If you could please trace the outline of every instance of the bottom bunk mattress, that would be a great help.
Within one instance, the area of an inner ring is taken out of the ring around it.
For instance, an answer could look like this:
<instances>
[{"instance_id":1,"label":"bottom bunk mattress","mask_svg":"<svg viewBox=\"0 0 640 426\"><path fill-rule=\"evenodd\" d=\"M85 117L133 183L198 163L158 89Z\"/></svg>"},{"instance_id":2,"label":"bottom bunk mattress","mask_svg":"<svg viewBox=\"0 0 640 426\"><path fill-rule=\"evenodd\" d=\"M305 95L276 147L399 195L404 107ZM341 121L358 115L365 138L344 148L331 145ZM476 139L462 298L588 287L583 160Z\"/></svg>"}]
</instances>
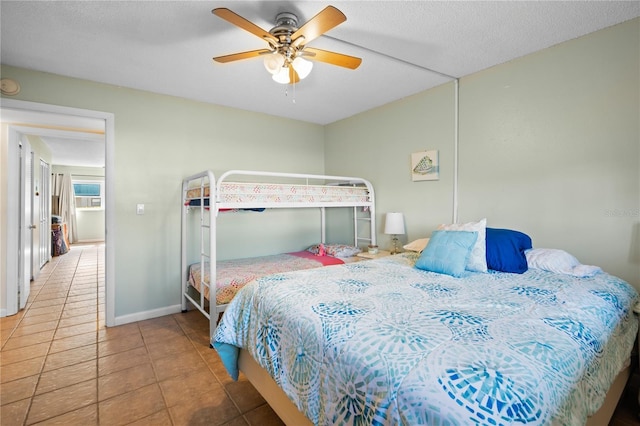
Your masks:
<instances>
[{"instance_id":1,"label":"bottom bunk mattress","mask_svg":"<svg viewBox=\"0 0 640 426\"><path fill-rule=\"evenodd\" d=\"M320 425L355 424L467 425L546 424L581 425L600 407L611 384L628 362L639 324L631 309L639 297L635 289L627 283L603 272L585 279L533 269L521 274L471 273L459 278L414 269L416 256L400 255L317 270L292 272L263 277L248 283L229 305L211 341L231 375L237 379L237 356L240 347L246 349L312 423Z\"/></svg>"},{"instance_id":2,"label":"bottom bunk mattress","mask_svg":"<svg viewBox=\"0 0 640 426\"><path fill-rule=\"evenodd\" d=\"M286 253L249 258L218 261L216 265L216 305L224 305L231 301L240 288L249 282L262 276L290 271L302 270L346 263L345 260L331 256L323 255L316 255L308 251ZM204 262L205 275L202 274L202 265L198 263L190 265L188 271L188 280L190 285L200 292L203 287L205 298L209 300L209 287L202 286L202 282L210 284L209 262Z\"/></svg>"}]
</instances>

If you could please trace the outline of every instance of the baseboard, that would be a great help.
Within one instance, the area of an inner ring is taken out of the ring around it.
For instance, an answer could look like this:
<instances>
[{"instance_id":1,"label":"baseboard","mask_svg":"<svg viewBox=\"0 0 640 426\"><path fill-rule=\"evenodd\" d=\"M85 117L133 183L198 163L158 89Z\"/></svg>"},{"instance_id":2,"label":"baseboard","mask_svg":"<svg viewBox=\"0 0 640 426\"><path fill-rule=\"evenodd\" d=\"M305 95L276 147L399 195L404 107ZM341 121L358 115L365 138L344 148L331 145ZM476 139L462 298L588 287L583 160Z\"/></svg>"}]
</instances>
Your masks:
<instances>
[{"instance_id":1,"label":"baseboard","mask_svg":"<svg viewBox=\"0 0 640 426\"><path fill-rule=\"evenodd\" d=\"M151 319L159 317L173 314L181 312L181 304L175 305L141 312L119 316L116 316L114 322L116 326L130 323L140 321Z\"/></svg>"},{"instance_id":2,"label":"baseboard","mask_svg":"<svg viewBox=\"0 0 640 426\"><path fill-rule=\"evenodd\" d=\"M71 243L71 246L76 245L92 244L99 243L103 243L106 241L103 239L84 239L86 240L81 240Z\"/></svg>"}]
</instances>

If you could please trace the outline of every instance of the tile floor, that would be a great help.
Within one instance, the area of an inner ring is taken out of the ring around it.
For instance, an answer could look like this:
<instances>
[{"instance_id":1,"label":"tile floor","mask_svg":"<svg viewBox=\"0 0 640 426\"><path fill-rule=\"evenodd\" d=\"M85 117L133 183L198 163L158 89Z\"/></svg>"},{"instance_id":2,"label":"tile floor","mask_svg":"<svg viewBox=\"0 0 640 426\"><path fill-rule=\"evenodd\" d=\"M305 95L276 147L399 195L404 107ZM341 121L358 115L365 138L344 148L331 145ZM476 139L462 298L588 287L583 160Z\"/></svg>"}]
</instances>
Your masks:
<instances>
[{"instance_id":1,"label":"tile floor","mask_svg":"<svg viewBox=\"0 0 640 426\"><path fill-rule=\"evenodd\" d=\"M195 311L109 328L104 327L104 245L73 246L67 254L55 258L43 268L38 278L32 284L27 308L16 315L0 319L0 422L1 426L38 424L101 425L281 425L281 421L245 378L234 383L226 373L215 351L209 348L207 321L199 312Z\"/></svg>"},{"instance_id":2,"label":"tile floor","mask_svg":"<svg viewBox=\"0 0 640 426\"><path fill-rule=\"evenodd\" d=\"M246 379L233 382L226 373L215 351L209 348L208 323L200 313L195 311L109 328L104 327L104 245L74 246L67 254L55 258L45 266L31 287L31 293L26 309L16 315L0 319L0 422L1 426L41 424L90 425L255 425L265 426L283 424ZM634 390L624 396L611 424L617 426L639 425Z\"/></svg>"}]
</instances>

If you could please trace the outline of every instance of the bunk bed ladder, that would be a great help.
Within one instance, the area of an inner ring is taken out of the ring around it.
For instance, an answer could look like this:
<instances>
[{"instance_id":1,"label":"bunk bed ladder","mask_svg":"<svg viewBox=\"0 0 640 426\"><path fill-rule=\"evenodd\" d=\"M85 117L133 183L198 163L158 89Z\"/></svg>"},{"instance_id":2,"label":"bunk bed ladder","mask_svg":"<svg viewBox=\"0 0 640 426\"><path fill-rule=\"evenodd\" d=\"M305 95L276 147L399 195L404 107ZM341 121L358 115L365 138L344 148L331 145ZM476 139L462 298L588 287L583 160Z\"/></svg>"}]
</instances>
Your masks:
<instances>
[{"instance_id":1,"label":"bunk bed ladder","mask_svg":"<svg viewBox=\"0 0 640 426\"><path fill-rule=\"evenodd\" d=\"M354 245L360 247L359 243L363 242L367 245L376 245L375 222L371 206L364 211L369 214L365 215L367 216L359 215L359 211L364 209L361 207L353 207L354 227ZM359 226L359 222L363 222L368 223L369 232L368 236L360 235Z\"/></svg>"},{"instance_id":2,"label":"bunk bed ladder","mask_svg":"<svg viewBox=\"0 0 640 426\"><path fill-rule=\"evenodd\" d=\"M365 186L368 188L370 205L366 207L353 206L354 230L354 245L360 247L359 243L364 242L366 246L377 244L375 218L375 201L373 189L370 183L366 182ZM369 231L367 236L361 235L359 228L359 222L364 222L368 224ZM360 216L359 210L366 214Z\"/></svg>"},{"instance_id":3,"label":"bunk bed ladder","mask_svg":"<svg viewBox=\"0 0 640 426\"><path fill-rule=\"evenodd\" d=\"M369 236L360 235L360 230L358 226L358 222L367 222L371 225L371 216L363 216L357 213L362 209L362 207L353 207L353 225L355 245L360 247L359 243L364 242L366 246L374 244L373 240L374 230L370 228Z\"/></svg>"},{"instance_id":4,"label":"bunk bed ladder","mask_svg":"<svg viewBox=\"0 0 640 426\"><path fill-rule=\"evenodd\" d=\"M198 175L191 176L183 181L182 240L182 255L181 264L183 286L182 297L182 312L187 312L187 301L189 301L210 320L210 335L214 333L218 315L218 309L215 303L209 303L209 310L206 310L205 287L209 288L210 299L216 300L216 287L205 282L205 267L209 267L208 276L216 277L216 262L211 260L216 258L215 228L216 220L211 216L217 214L217 209L212 212L206 211L215 206L206 206L206 199L213 200L215 187L210 183L215 182L212 172L205 172ZM199 215L199 222L200 245L199 249L200 277L200 294L197 301L188 294L188 285L187 247L186 243L187 237L187 215L190 209L195 209ZM199 180L200 197L195 198L199 201L197 206L190 206L186 196L189 187L187 182L193 182ZM211 193L208 198L204 196L206 187L210 188ZM206 244L207 240L211 244Z\"/></svg>"}]
</instances>

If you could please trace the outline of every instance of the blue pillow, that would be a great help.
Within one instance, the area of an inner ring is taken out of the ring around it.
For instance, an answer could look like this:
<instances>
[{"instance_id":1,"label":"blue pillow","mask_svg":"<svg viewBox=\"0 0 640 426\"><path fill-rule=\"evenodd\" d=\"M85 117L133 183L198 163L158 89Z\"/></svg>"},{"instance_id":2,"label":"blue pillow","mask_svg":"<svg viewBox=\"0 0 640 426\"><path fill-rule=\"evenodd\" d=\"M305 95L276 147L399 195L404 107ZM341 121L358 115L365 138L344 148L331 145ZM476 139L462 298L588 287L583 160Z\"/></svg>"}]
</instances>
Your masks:
<instances>
[{"instance_id":1,"label":"blue pillow","mask_svg":"<svg viewBox=\"0 0 640 426\"><path fill-rule=\"evenodd\" d=\"M456 277L462 276L472 249L478 237L478 232L460 231L437 230L432 233L428 244L421 254L415 265L418 269L450 275Z\"/></svg>"},{"instance_id":2,"label":"blue pillow","mask_svg":"<svg viewBox=\"0 0 640 426\"><path fill-rule=\"evenodd\" d=\"M488 269L497 271L522 274L527 271L528 267L525 251L532 248L532 242L529 236L521 232L505 229L486 228L486 253Z\"/></svg>"}]
</instances>

